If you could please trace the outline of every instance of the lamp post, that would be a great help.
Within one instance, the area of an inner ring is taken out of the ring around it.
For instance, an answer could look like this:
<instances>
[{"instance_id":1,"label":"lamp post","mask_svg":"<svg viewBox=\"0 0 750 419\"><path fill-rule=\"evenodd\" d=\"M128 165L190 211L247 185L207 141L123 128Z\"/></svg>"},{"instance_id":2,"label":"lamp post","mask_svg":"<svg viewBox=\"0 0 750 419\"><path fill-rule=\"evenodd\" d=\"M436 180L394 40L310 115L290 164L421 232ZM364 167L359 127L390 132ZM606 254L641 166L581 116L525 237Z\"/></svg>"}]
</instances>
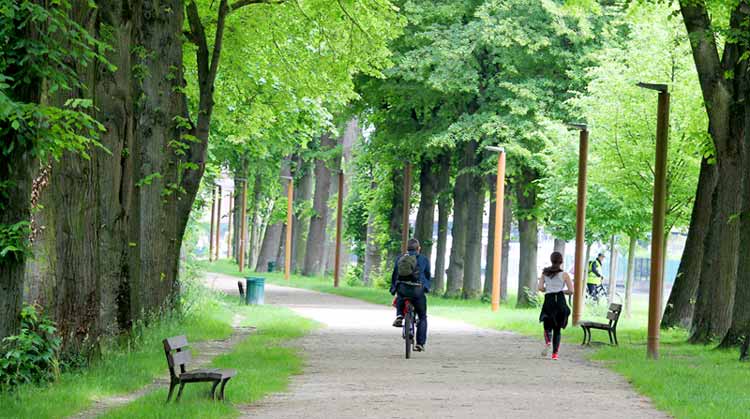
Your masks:
<instances>
[{"instance_id":1,"label":"lamp post","mask_svg":"<svg viewBox=\"0 0 750 419\"><path fill-rule=\"evenodd\" d=\"M290 281L291 261L292 221L293 217L293 201L294 185L293 178L289 176L281 176L282 179L288 180L287 197L288 200L287 205L286 239L285 250L285 270L284 272L285 280Z\"/></svg>"},{"instance_id":2,"label":"lamp post","mask_svg":"<svg viewBox=\"0 0 750 419\"><path fill-rule=\"evenodd\" d=\"M584 257L585 253L585 224L587 193L587 168L588 146L589 133L587 125L579 123L568 124L571 127L579 130L579 160L577 194L576 223L576 240L574 270L575 274L573 310L573 324L576 325L581 321L584 298L586 274Z\"/></svg>"},{"instance_id":3,"label":"lamp post","mask_svg":"<svg viewBox=\"0 0 750 419\"><path fill-rule=\"evenodd\" d=\"M502 245L504 205L504 192L506 156L505 149L501 147L487 146L486 149L498 153L497 174L496 178L495 219L493 257L492 286L491 302L492 312L499 311L500 297L501 292L500 287L500 281L502 258Z\"/></svg>"},{"instance_id":4,"label":"lamp post","mask_svg":"<svg viewBox=\"0 0 750 419\"><path fill-rule=\"evenodd\" d=\"M402 240L401 247L401 252L406 254L407 248L407 244L409 237L409 224L410 202L411 193L412 173L412 167L411 163L406 163L404 171L403 198Z\"/></svg>"},{"instance_id":5,"label":"lamp post","mask_svg":"<svg viewBox=\"0 0 750 419\"><path fill-rule=\"evenodd\" d=\"M344 182L344 175L343 171L339 171L338 176L338 188L337 207L336 230L335 250L334 283L334 287L338 287L340 279L341 251L342 221Z\"/></svg>"},{"instance_id":6,"label":"lamp post","mask_svg":"<svg viewBox=\"0 0 750 419\"><path fill-rule=\"evenodd\" d=\"M659 92L658 100L655 167L654 174L654 190L652 224L651 262L650 267L649 305L647 352L648 358L659 359L659 345L660 333L659 324L661 320L664 250L665 219L666 205L666 175L668 147L669 114L670 96L667 84L660 84L638 83L639 87Z\"/></svg>"}]
</instances>

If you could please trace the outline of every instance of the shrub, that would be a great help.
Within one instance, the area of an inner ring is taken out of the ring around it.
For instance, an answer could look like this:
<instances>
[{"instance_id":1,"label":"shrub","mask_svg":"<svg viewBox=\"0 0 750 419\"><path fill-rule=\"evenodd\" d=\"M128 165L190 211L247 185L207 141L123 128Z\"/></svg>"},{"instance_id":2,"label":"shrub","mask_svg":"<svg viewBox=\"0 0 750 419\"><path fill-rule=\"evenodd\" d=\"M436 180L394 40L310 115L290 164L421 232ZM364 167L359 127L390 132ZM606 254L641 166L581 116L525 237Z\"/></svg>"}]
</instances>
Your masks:
<instances>
[{"instance_id":1,"label":"shrub","mask_svg":"<svg viewBox=\"0 0 750 419\"><path fill-rule=\"evenodd\" d=\"M0 347L0 391L6 391L11 390L21 384L51 381L59 377L59 355L61 343L60 337L56 335L57 330L54 322L37 311L34 306L25 305L21 313L21 329L20 334L4 338Z\"/></svg>"},{"instance_id":2,"label":"shrub","mask_svg":"<svg viewBox=\"0 0 750 419\"><path fill-rule=\"evenodd\" d=\"M350 265L347 270L345 279L347 284L351 287L364 285L362 279L363 274L363 270L360 264L356 264L354 265Z\"/></svg>"}]
</instances>

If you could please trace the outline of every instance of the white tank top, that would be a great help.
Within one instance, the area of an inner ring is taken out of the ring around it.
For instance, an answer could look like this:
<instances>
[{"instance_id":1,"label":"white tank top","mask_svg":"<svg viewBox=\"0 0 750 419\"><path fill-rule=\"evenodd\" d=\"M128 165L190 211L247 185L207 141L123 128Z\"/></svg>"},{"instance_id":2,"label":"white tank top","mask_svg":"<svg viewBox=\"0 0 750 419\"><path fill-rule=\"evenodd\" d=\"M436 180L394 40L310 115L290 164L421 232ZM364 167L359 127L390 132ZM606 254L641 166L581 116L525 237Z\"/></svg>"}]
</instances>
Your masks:
<instances>
[{"instance_id":1,"label":"white tank top","mask_svg":"<svg viewBox=\"0 0 750 419\"><path fill-rule=\"evenodd\" d=\"M564 290L565 285L564 276L564 272L560 272L552 277L548 277L543 275L543 279L545 288L545 294L557 293Z\"/></svg>"}]
</instances>

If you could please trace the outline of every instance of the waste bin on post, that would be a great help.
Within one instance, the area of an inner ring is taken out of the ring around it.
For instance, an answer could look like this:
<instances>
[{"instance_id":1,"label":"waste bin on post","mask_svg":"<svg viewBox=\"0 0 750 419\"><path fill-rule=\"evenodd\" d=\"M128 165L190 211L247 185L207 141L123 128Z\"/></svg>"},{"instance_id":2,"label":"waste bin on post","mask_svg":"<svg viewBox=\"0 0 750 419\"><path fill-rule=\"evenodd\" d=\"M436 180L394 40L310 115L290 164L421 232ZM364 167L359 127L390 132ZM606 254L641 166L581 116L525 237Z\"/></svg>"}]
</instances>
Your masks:
<instances>
[{"instance_id":1,"label":"waste bin on post","mask_svg":"<svg viewBox=\"0 0 750 419\"><path fill-rule=\"evenodd\" d=\"M264 282L265 282L264 278L257 277L253 278L255 282L254 283L255 290L254 291L254 295L255 299L254 304L260 305L264 304Z\"/></svg>"},{"instance_id":2,"label":"waste bin on post","mask_svg":"<svg viewBox=\"0 0 750 419\"><path fill-rule=\"evenodd\" d=\"M268 261L267 264L267 268L268 272L274 272L276 264L276 262L274 261Z\"/></svg>"},{"instance_id":3,"label":"waste bin on post","mask_svg":"<svg viewBox=\"0 0 750 419\"><path fill-rule=\"evenodd\" d=\"M255 295L256 291L256 287L255 285L256 279L251 277L246 277L246 288L245 292L246 298L246 305L254 304L256 299Z\"/></svg>"}]
</instances>

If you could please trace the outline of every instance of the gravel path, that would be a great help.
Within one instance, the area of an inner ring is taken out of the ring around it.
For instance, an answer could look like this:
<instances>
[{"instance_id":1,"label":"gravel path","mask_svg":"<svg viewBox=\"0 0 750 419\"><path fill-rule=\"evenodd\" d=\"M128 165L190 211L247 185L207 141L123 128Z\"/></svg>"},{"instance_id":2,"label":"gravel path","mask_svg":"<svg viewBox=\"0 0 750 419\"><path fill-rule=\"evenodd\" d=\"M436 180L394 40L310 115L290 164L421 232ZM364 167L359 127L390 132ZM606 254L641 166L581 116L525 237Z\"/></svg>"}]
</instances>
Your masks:
<instances>
[{"instance_id":1,"label":"gravel path","mask_svg":"<svg viewBox=\"0 0 750 419\"><path fill-rule=\"evenodd\" d=\"M293 343L305 352L306 366L303 375L294 377L288 392L273 395L252 406L241 408L248 418L322 418L532 418L551 417L574 418L663 418L668 416L656 410L646 398L638 395L621 376L585 360L584 351L576 344L564 344L561 350L561 361L554 361L540 356L541 345L539 341L512 333L478 328L461 322L430 316L427 352L414 354L411 360L404 360L400 331L390 325L395 313L392 309L344 297L298 289L266 285L266 303L287 306L297 313L327 325ZM215 287L236 293L236 278L210 273L208 279Z\"/></svg>"}]
</instances>

